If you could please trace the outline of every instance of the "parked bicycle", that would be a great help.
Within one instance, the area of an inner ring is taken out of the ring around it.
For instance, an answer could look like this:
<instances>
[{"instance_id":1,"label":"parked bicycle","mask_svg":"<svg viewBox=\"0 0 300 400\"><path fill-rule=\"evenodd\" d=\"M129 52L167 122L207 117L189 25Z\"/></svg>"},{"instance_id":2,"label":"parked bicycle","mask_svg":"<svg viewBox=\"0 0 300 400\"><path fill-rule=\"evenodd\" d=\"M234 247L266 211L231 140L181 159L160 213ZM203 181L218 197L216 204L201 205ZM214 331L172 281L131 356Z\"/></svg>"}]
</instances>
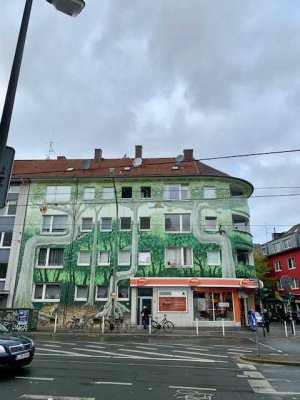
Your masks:
<instances>
[{"instance_id":1,"label":"parked bicycle","mask_svg":"<svg viewBox=\"0 0 300 400\"><path fill-rule=\"evenodd\" d=\"M111 319L113 318L108 318L104 320L104 331L106 332L115 330L120 331L127 332L128 330L128 325L126 321L123 318L119 317L121 318ZM101 321L100 328L102 331L102 323Z\"/></svg>"},{"instance_id":2,"label":"parked bicycle","mask_svg":"<svg viewBox=\"0 0 300 400\"><path fill-rule=\"evenodd\" d=\"M174 324L170 321L166 319L167 315L165 314L163 319L159 322L157 317L156 316L156 321L154 320L152 320L152 324L151 325L152 329L152 333L156 333L159 330L163 329L165 333L172 333L174 329Z\"/></svg>"},{"instance_id":3,"label":"parked bicycle","mask_svg":"<svg viewBox=\"0 0 300 400\"><path fill-rule=\"evenodd\" d=\"M94 324L92 318L85 317L81 318L78 318L78 317L74 315L71 320L67 322L66 327L71 330L81 329L82 330L87 329L91 329L92 328Z\"/></svg>"}]
</instances>

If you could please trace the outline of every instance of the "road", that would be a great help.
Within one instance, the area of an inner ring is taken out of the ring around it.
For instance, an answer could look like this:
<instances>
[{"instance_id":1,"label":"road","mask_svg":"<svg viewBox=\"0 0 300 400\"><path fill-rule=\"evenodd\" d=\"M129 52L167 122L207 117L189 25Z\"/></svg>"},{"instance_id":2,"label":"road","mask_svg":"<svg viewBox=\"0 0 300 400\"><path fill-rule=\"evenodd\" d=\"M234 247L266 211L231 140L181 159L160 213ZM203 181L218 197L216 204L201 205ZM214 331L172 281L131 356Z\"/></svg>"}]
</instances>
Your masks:
<instances>
[{"instance_id":1,"label":"road","mask_svg":"<svg viewBox=\"0 0 300 400\"><path fill-rule=\"evenodd\" d=\"M35 340L37 349L35 359L31 365L18 371L2 374L0 381L0 400L30 399L41 400L47 399L62 400L90 400L94 399L167 400L230 400L241 399L300 400L299 368L273 365L247 363L239 359L239 354L256 354L256 343L248 339L215 338L164 340L157 338L151 340L144 338L135 339L109 338L88 338L82 339L66 337L56 340L41 338ZM262 354L283 354L289 347L286 340L260 346Z\"/></svg>"}]
</instances>

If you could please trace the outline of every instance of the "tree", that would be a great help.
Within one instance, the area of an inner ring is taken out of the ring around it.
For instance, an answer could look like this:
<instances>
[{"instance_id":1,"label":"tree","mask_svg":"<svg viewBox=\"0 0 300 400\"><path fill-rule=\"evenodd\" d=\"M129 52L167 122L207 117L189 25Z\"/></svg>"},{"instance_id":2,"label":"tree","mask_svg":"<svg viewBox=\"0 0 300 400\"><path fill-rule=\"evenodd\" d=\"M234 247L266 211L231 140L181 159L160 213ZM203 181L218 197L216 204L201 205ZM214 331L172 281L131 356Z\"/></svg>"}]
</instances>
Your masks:
<instances>
[{"instance_id":1,"label":"tree","mask_svg":"<svg viewBox=\"0 0 300 400\"><path fill-rule=\"evenodd\" d=\"M267 288L272 289L274 285L274 280L268 276L269 272L270 272L270 268L268 265L267 258L257 252L254 252L254 262L256 270L256 274L257 278L263 282L265 288Z\"/></svg>"}]
</instances>

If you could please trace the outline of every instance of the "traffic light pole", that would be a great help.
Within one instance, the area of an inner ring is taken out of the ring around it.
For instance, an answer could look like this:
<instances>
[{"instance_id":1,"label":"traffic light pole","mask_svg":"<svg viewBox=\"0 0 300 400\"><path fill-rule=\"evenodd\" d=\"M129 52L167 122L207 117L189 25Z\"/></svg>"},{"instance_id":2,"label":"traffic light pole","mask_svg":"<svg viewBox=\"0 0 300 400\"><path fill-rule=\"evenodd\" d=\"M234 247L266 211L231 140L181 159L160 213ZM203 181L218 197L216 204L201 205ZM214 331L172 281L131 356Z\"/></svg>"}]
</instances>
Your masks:
<instances>
[{"instance_id":1,"label":"traffic light pole","mask_svg":"<svg viewBox=\"0 0 300 400\"><path fill-rule=\"evenodd\" d=\"M260 308L262 319L263 336L265 337L266 335L265 327L264 312L262 301L262 292L261 283L259 279L258 282L258 292Z\"/></svg>"}]
</instances>

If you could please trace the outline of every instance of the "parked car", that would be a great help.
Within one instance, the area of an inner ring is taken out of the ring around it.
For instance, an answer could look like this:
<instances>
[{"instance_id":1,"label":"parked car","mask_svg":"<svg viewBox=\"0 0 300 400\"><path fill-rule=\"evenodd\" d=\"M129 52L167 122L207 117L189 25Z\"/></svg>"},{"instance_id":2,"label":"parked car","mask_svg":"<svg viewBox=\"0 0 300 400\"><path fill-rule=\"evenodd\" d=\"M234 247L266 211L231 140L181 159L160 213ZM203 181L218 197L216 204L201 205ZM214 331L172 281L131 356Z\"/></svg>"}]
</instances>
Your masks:
<instances>
[{"instance_id":1,"label":"parked car","mask_svg":"<svg viewBox=\"0 0 300 400\"><path fill-rule=\"evenodd\" d=\"M0 323L0 369L11 368L16 368L24 366L30 364L34 357L35 347L33 342L31 339L24 336L19 336L13 333L8 331L4 325Z\"/></svg>"},{"instance_id":2,"label":"parked car","mask_svg":"<svg viewBox=\"0 0 300 400\"><path fill-rule=\"evenodd\" d=\"M256 319L257 323L257 325L262 325L262 316L259 312L255 312Z\"/></svg>"}]
</instances>

